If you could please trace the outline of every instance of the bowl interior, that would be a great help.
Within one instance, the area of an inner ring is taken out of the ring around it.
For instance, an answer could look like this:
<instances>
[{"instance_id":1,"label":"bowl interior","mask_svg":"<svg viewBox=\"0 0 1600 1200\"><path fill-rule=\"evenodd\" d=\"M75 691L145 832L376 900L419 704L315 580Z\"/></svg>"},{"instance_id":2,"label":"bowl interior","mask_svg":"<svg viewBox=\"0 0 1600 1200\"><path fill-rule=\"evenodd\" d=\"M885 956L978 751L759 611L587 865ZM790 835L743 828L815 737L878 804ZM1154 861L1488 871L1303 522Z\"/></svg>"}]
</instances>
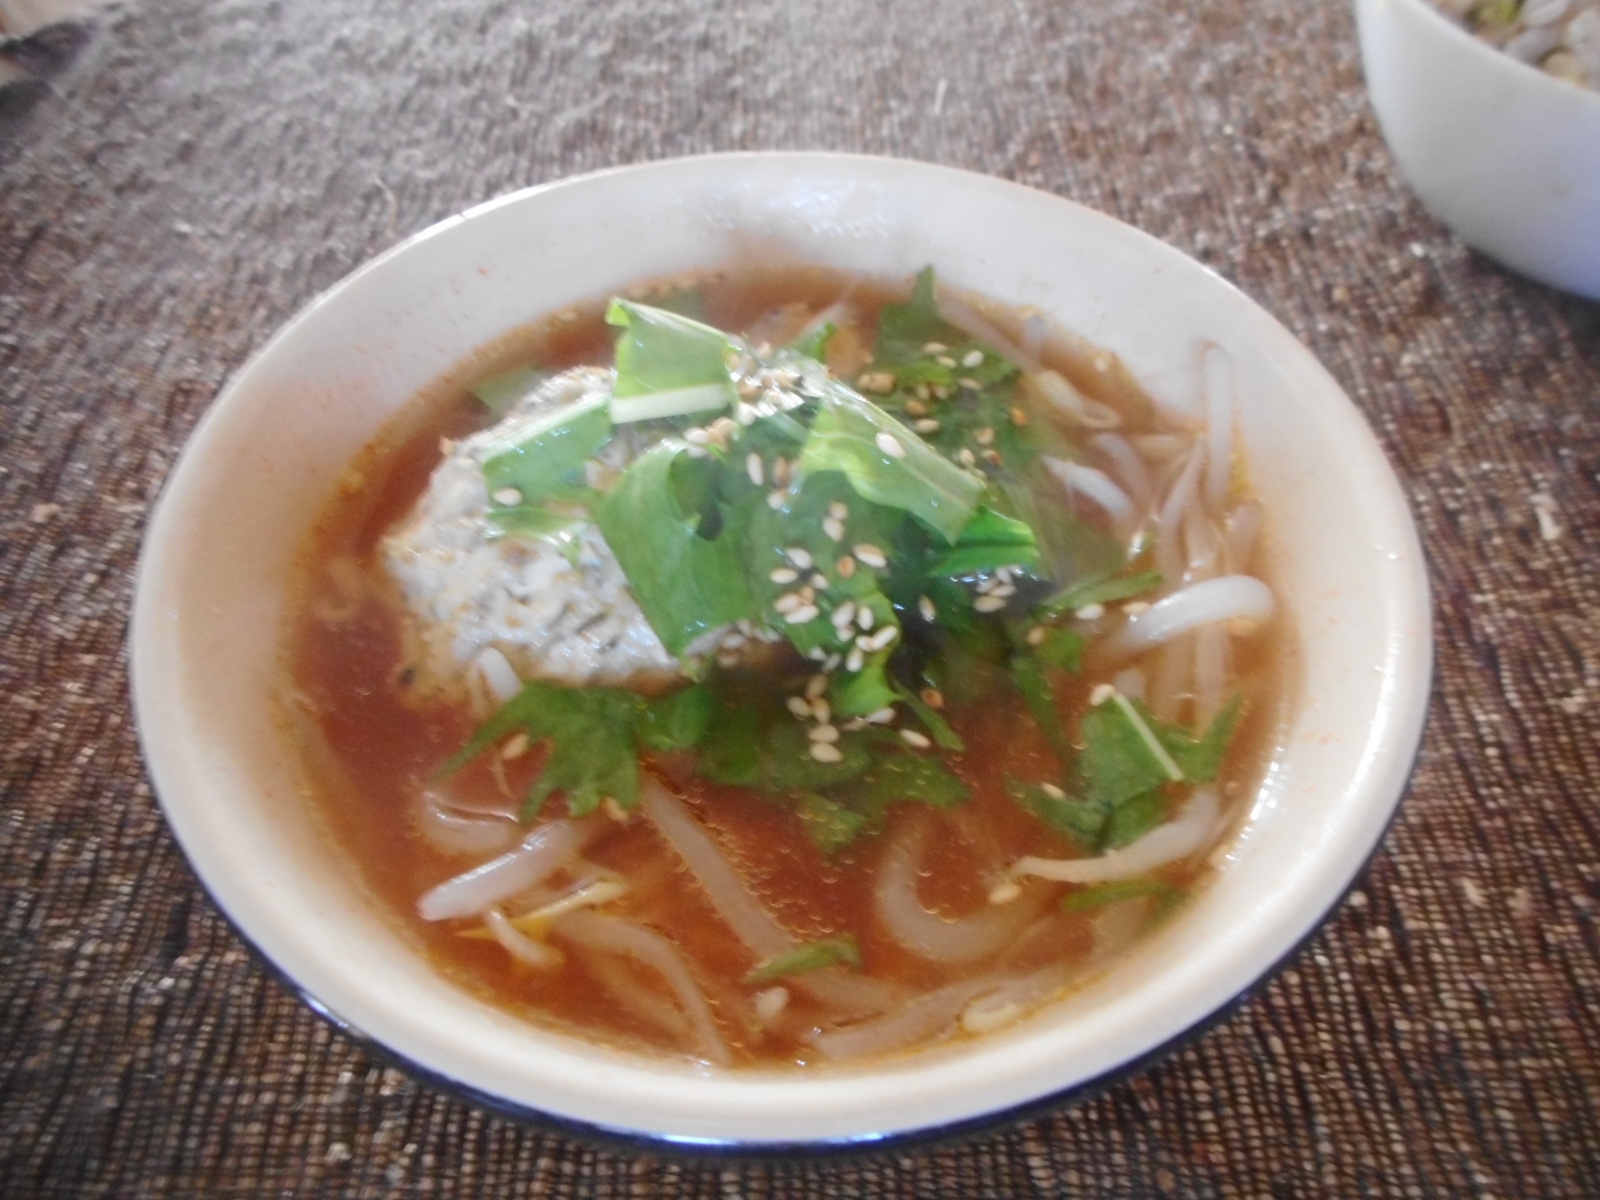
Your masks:
<instances>
[{"instance_id":1,"label":"bowl interior","mask_svg":"<svg viewBox=\"0 0 1600 1200\"><path fill-rule=\"evenodd\" d=\"M147 758L169 820L209 890L250 940L327 1010L424 1068L505 1102L616 1131L693 1142L790 1143L857 1140L927 1131L1018 1106L1093 1080L1184 1034L1266 973L1326 914L1367 858L1398 800L1417 744L1430 678L1429 618L1422 556L1400 490L1362 418L1312 356L1264 312L1209 271L1134 230L1060 199L985 177L920 164L842 156L774 154L695 158L615 171L513 195L442 223L364 267L304 310L234 377L187 447L153 519L139 578L133 636L135 699ZM438 976L365 898L307 810L270 703L278 677L285 574L339 473L393 411L475 349L553 309L652 276L742 261L754 253L901 277L931 263L955 285L1040 311L1123 357L1154 394L1177 406L1197 403L1196 348L1212 340L1232 355L1241 433L1276 548L1276 573L1303 653L1303 692L1228 868L1182 915L1099 983L1011 1029L965 1047L846 1070L721 1075L589 1048L514 1020Z\"/></svg>"}]
</instances>

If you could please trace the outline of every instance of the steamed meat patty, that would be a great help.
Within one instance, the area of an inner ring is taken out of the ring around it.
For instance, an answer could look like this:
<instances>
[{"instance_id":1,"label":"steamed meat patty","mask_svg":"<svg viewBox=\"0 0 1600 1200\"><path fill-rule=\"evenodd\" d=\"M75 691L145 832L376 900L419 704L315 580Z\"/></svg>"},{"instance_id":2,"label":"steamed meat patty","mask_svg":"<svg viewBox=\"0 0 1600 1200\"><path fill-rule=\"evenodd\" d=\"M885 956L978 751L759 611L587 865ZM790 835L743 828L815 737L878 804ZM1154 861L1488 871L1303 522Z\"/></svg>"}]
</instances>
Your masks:
<instances>
[{"instance_id":1,"label":"steamed meat patty","mask_svg":"<svg viewBox=\"0 0 1600 1200\"><path fill-rule=\"evenodd\" d=\"M619 565L593 522L584 521L570 548L535 538L503 535L488 519L489 498L481 464L495 442L553 408L610 391L613 372L598 368L578 368L551 378L518 403L499 425L447 446L445 457L415 507L379 544L384 566L401 591L407 614L408 659L416 686L426 692L473 694L475 672L495 695L504 700L506 663L519 679L546 678L574 685L603 684L650 687L677 675L681 663L666 651L635 602ZM608 444L591 471L621 470L642 447L619 435Z\"/></svg>"}]
</instances>

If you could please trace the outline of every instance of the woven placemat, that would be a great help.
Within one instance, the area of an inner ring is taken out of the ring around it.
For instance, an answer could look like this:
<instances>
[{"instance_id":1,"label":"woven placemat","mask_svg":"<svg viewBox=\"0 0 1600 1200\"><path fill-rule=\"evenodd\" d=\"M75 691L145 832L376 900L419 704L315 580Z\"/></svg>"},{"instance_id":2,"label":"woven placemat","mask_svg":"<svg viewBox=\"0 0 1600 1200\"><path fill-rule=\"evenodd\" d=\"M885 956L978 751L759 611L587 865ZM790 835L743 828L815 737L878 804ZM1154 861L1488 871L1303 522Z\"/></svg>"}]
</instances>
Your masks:
<instances>
[{"instance_id":1,"label":"woven placemat","mask_svg":"<svg viewBox=\"0 0 1600 1200\"><path fill-rule=\"evenodd\" d=\"M138 0L35 59L45 71L0 91L0 780L0 1192L7 1196L982 1197L1588 1196L1600 1187L1600 945L1595 925L1600 849L1600 613L1595 569L1600 510L1600 308L1518 279L1465 249L1428 217L1399 181L1365 101L1349 5L1328 0L1152 0L852 3L840 0L411 1ZM841 1162L679 1162L586 1144L490 1114L394 1071L325 1024L270 978L204 896L166 828L145 777L128 712L125 643L133 570L148 509L180 446L230 370L308 298L399 238L505 190L615 164L688 153L757 148L843 149L928 159L1009 178L1082 201L1162 237L1235 281L1309 344L1371 419L1415 506L1436 583L1439 665L1431 726L1402 814L1356 893L1290 966L1199 1041L1082 1105L955 1144Z\"/></svg>"}]
</instances>

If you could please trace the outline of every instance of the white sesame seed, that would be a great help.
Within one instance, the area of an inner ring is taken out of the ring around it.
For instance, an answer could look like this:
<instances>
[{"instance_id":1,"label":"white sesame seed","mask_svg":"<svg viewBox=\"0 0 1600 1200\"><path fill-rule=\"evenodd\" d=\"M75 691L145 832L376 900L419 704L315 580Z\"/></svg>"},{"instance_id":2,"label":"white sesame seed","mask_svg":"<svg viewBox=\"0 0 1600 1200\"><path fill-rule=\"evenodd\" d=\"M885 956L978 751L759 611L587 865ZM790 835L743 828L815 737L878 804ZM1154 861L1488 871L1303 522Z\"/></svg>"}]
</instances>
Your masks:
<instances>
[{"instance_id":1,"label":"white sesame seed","mask_svg":"<svg viewBox=\"0 0 1600 1200\"><path fill-rule=\"evenodd\" d=\"M935 361L940 365L950 368L955 368L957 365L956 360L950 356L941 354L936 357Z\"/></svg>"},{"instance_id":2,"label":"white sesame seed","mask_svg":"<svg viewBox=\"0 0 1600 1200\"><path fill-rule=\"evenodd\" d=\"M897 715L895 709L891 706L886 706L867 715L864 719L870 724L885 724L892 723Z\"/></svg>"},{"instance_id":3,"label":"white sesame seed","mask_svg":"<svg viewBox=\"0 0 1600 1200\"><path fill-rule=\"evenodd\" d=\"M729 633L723 637L721 644L723 649L732 650L736 650L744 647L747 643L747 636L741 633Z\"/></svg>"},{"instance_id":4,"label":"white sesame seed","mask_svg":"<svg viewBox=\"0 0 1600 1200\"><path fill-rule=\"evenodd\" d=\"M812 700L811 705L813 718L821 725L828 725L831 720L831 707L826 699L822 697L818 697Z\"/></svg>"},{"instance_id":5,"label":"white sesame seed","mask_svg":"<svg viewBox=\"0 0 1600 1200\"><path fill-rule=\"evenodd\" d=\"M798 580L798 574L794 569L780 567L770 572L769 577L770 581L779 585L793 583Z\"/></svg>"},{"instance_id":6,"label":"white sesame seed","mask_svg":"<svg viewBox=\"0 0 1600 1200\"><path fill-rule=\"evenodd\" d=\"M970 467L975 465L976 461L976 457L973 451L967 447L962 447L958 452L957 456L962 465Z\"/></svg>"},{"instance_id":7,"label":"white sesame seed","mask_svg":"<svg viewBox=\"0 0 1600 1200\"><path fill-rule=\"evenodd\" d=\"M905 454L905 449L897 439L887 432L879 432L875 439L876 444L880 451L892 458L903 458Z\"/></svg>"},{"instance_id":8,"label":"white sesame seed","mask_svg":"<svg viewBox=\"0 0 1600 1200\"><path fill-rule=\"evenodd\" d=\"M784 552L785 557L798 568L802 570L809 570L813 565L814 561L812 555L803 548L797 546L787 548Z\"/></svg>"},{"instance_id":9,"label":"white sesame seed","mask_svg":"<svg viewBox=\"0 0 1600 1200\"><path fill-rule=\"evenodd\" d=\"M832 764L842 761L843 754L836 744L825 742L811 742L810 747L810 754L813 759L819 762Z\"/></svg>"},{"instance_id":10,"label":"white sesame seed","mask_svg":"<svg viewBox=\"0 0 1600 1200\"><path fill-rule=\"evenodd\" d=\"M1075 614L1078 618L1086 620L1095 620L1104 616L1105 610L1104 605L1099 603L1091 603L1076 610Z\"/></svg>"},{"instance_id":11,"label":"white sesame seed","mask_svg":"<svg viewBox=\"0 0 1600 1200\"><path fill-rule=\"evenodd\" d=\"M981 446L991 446L995 437L995 432L992 427L986 426L977 429L974 434L974 440Z\"/></svg>"},{"instance_id":12,"label":"white sesame seed","mask_svg":"<svg viewBox=\"0 0 1600 1200\"><path fill-rule=\"evenodd\" d=\"M785 988L780 986L766 989L757 993L754 998L754 1009L759 1022L765 1024L770 1023L784 1012L790 1000L790 992Z\"/></svg>"},{"instance_id":13,"label":"white sesame seed","mask_svg":"<svg viewBox=\"0 0 1600 1200\"><path fill-rule=\"evenodd\" d=\"M686 431L684 435L685 441L694 446L704 446L709 444L712 440L711 434L704 428L694 427Z\"/></svg>"},{"instance_id":14,"label":"white sesame seed","mask_svg":"<svg viewBox=\"0 0 1600 1200\"><path fill-rule=\"evenodd\" d=\"M1141 615L1149 611L1151 607L1150 603L1140 600L1127 603L1122 606L1122 611L1129 616L1134 616Z\"/></svg>"},{"instance_id":15,"label":"white sesame seed","mask_svg":"<svg viewBox=\"0 0 1600 1200\"><path fill-rule=\"evenodd\" d=\"M991 594L1000 598L1010 598L1016 594L1016 587L1012 584L1004 582L997 582L991 590Z\"/></svg>"},{"instance_id":16,"label":"white sesame seed","mask_svg":"<svg viewBox=\"0 0 1600 1200\"><path fill-rule=\"evenodd\" d=\"M894 642L899 636L898 626L888 625L880 629L871 639L867 649L874 652L883 649Z\"/></svg>"},{"instance_id":17,"label":"white sesame seed","mask_svg":"<svg viewBox=\"0 0 1600 1200\"><path fill-rule=\"evenodd\" d=\"M752 451L746 458L746 471L752 485L759 487L763 484L765 475L763 463L759 455Z\"/></svg>"},{"instance_id":18,"label":"white sesame seed","mask_svg":"<svg viewBox=\"0 0 1600 1200\"><path fill-rule=\"evenodd\" d=\"M828 653L823 661L823 667L824 671L831 672L835 671L841 663L841 656L836 652Z\"/></svg>"},{"instance_id":19,"label":"white sesame seed","mask_svg":"<svg viewBox=\"0 0 1600 1200\"><path fill-rule=\"evenodd\" d=\"M1036 626L1030 629L1026 637L1027 643L1032 646L1037 646L1042 644L1046 639L1048 635L1048 631L1046 627L1042 626Z\"/></svg>"},{"instance_id":20,"label":"white sesame seed","mask_svg":"<svg viewBox=\"0 0 1600 1200\"><path fill-rule=\"evenodd\" d=\"M1090 705L1098 707L1111 699L1116 693L1115 687L1109 683L1101 683L1094 688L1090 695Z\"/></svg>"},{"instance_id":21,"label":"white sesame seed","mask_svg":"<svg viewBox=\"0 0 1600 1200\"><path fill-rule=\"evenodd\" d=\"M984 354L979 350L975 349L968 352L961 360L961 366L969 368L973 368L981 365L984 360Z\"/></svg>"},{"instance_id":22,"label":"white sesame seed","mask_svg":"<svg viewBox=\"0 0 1600 1200\"><path fill-rule=\"evenodd\" d=\"M773 608L780 613L787 614L802 606L804 602L803 598L796 593L786 593L777 597L773 603Z\"/></svg>"},{"instance_id":23,"label":"white sesame seed","mask_svg":"<svg viewBox=\"0 0 1600 1200\"><path fill-rule=\"evenodd\" d=\"M813 588L817 590L826 590L829 586L829 582L826 577L819 572L812 574L807 583Z\"/></svg>"},{"instance_id":24,"label":"white sesame seed","mask_svg":"<svg viewBox=\"0 0 1600 1200\"><path fill-rule=\"evenodd\" d=\"M854 555L857 560L869 567L882 569L887 566L887 560L883 551L874 544L857 544L854 548Z\"/></svg>"},{"instance_id":25,"label":"white sesame seed","mask_svg":"<svg viewBox=\"0 0 1600 1200\"><path fill-rule=\"evenodd\" d=\"M735 409L736 418L740 425L748 427L756 421L758 414L753 406L741 403Z\"/></svg>"},{"instance_id":26,"label":"white sesame seed","mask_svg":"<svg viewBox=\"0 0 1600 1200\"><path fill-rule=\"evenodd\" d=\"M995 570L995 574L998 579L1005 583L1011 583L1017 572L1017 568L1013 566L1000 566Z\"/></svg>"},{"instance_id":27,"label":"white sesame seed","mask_svg":"<svg viewBox=\"0 0 1600 1200\"><path fill-rule=\"evenodd\" d=\"M803 604L802 606L786 613L785 618L786 623L797 625L808 623L818 617L820 609L813 604Z\"/></svg>"},{"instance_id":28,"label":"white sesame seed","mask_svg":"<svg viewBox=\"0 0 1600 1200\"><path fill-rule=\"evenodd\" d=\"M814 701L826 692L829 682L825 674L819 673L811 677L807 682L804 692L805 698L809 701Z\"/></svg>"},{"instance_id":29,"label":"white sesame seed","mask_svg":"<svg viewBox=\"0 0 1600 1200\"><path fill-rule=\"evenodd\" d=\"M913 425L913 429L917 432L923 434L929 434L937 432L941 427L941 422L933 418L924 418L916 421Z\"/></svg>"},{"instance_id":30,"label":"white sesame seed","mask_svg":"<svg viewBox=\"0 0 1600 1200\"><path fill-rule=\"evenodd\" d=\"M919 611L925 621L932 622L936 619L937 611L935 605L928 596L920 596L918 600L918 605Z\"/></svg>"},{"instance_id":31,"label":"white sesame seed","mask_svg":"<svg viewBox=\"0 0 1600 1200\"><path fill-rule=\"evenodd\" d=\"M844 663L846 670L852 673L860 672L864 664L864 651L858 646L853 646L846 658Z\"/></svg>"},{"instance_id":32,"label":"white sesame seed","mask_svg":"<svg viewBox=\"0 0 1600 1200\"><path fill-rule=\"evenodd\" d=\"M730 417L724 416L714 421L708 428L708 432L712 440L725 448L729 440L736 431L736 424Z\"/></svg>"},{"instance_id":33,"label":"white sesame seed","mask_svg":"<svg viewBox=\"0 0 1600 1200\"><path fill-rule=\"evenodd\" d=\"M807 731L808 739L815 743L836 743L840 737L840 730L831 724L824 723L814 726Z\"/></svg>"},{"instance_id":34,"label":"white sesame seed","mask_svg":"<svg viewBox=\"0 0 1600 1200\"><path fill-rule=\"evenodd\" d=\"M935 341L930 341L924 345L923 350L925 354L934 355L945 353L948 348L945 344Z\"/></svg>"},{"instance_id":35,"label":"white sesame seed","mask_svg":"<svg viewBox=\"0 0 1600 1200\"><path fill-rule=\"evenodd\" d=\"M514 487L504 487L494 490L492 497L497 504L508 507L519 505L523 499L522 491Z\"/></svg>"},{"instance_id":36,"label":"white sesame seed","mask_svg":"<svg viewBox=\"0 0 1600 1200\"><path fill-rule=\"evenodd\" d=\"M527 733L519 731L505 740L500 749L500 757L505 760L510 760L519 757L527 751L530 743Z\"/></svg>"},{"instance_id":37,"label":"white sesame seed","mask_svg":"<svg viewBox=\"0 0 1600 1200\"><path fill-rule=\"evenodd\" d=\"M925 404L918 400L907 400L903 408L907 414L916 417L925 416L928 410Z\"/></svg>"},{"instance_id":38,"label":"white sesame seed","mask_svg":"<svg viewBox=\"0 0 1600 1200\"><path fill-rule=\"evenodd\" d=\"M864 632L872 629L875 619L875 614L872 608L867 604L863 604L859 607L856 617L856 623Z\"/></svg>"},{"instance_id":39,"label":"white sesame seed","mask_svg":"<svg viewBox=\"0 0 1600 1200\"><path fill-rule=\"evenodd\" d=\"M774 510L781 510L785 505L787 501L787 493L783 490L776 490L769 493L767 500L768 507Z\"/></svg>"},{"instance_id":40,"label":"white sesame seed","mask_svg":"<svg viewBox=\"0 0 1600 1200\"><path fill-rule=\"evenodd\" d=\"M833 625L842 631L852 626L855 618L856 606L854 602L847 600L844 604L835 609L830 616L830 620Z\"/></svg>"},{"instance_id":41,"label":"white sesame seed","mask_svg":"<svg viewBox=\"0 0 1600 1200\"><path fill-rule=\"evenodd\" d=\"M1021 887L1016 881L1007 879L1001 882L989 893L988 902L993 905L1002 905L1010 903L1019 898L1021 894Z\"/></svg>"},{"instance_id":42,"label":"white sesame seed","mask_svg":"<svg viewBox=\"0 0 1600 1200\"><path fill-rule=\"evenodd\" d=\"M1007 598L993 595L980 595L974 602L974 609L980 613L994 613L1004 608L1007 603Z\"/></svg>"},{"instance_id":43,"label":"white sesame seed","mask_svg":"<svg viewBox=\"0 0 1600 1200\"><path fill-rule=\"evenodd\" d=\"M849 510L847 506L841 502L831 502L828 511L828 515L834 518L842 521L848 518L849 514Z\"/></svg>"},{"instance_id":44,"label":"white sesame seed","mask_svg":"<svg viewBox=\"0 0 1600 1200\"><path fill-rule=\"evenodd\" d=\"M836 542L841 541L845 534L843 522L836 517L830 516L823 519L822 527L825 534L832 540Z\"/></svg>"},{"instance_id":45,"label":"white sesame seed","mask_svg":"<svg viewBox=\"0 0 1600 1200\"><path fill-rule=\"evenodd\" d=\"M957 380L959 386L965 389L975 391L981 390L981 384L977 380L970 378L964 377Z\"/></svg>"},{"instance_id":46,"label":"white sesame seed","mask_svg":"<svg viewBox=\"0 0 1600 1200\"><path fill-rule=\"evenodd\" d=\"M998 585L998 580L991 576L987 576L977 581L976 590L980 595L986 595L992 592Z\"/></svg>"},{"instance_id":47,"label":"white sesame seed","mask_svg":"<svg viewBox=\"0 0 1600 1200\"><path fill-rule=\"evenodd\" d=\"M918 731L910 729L901 729L900 736L905 743L917 749L927 749L931 747L932 743L928 737Z\"/></svg>"},{"instance_id":48,"label":"white sesame seed","mask_svg":"<svg viewBox=\"0 0 1600 1200\"><path fill-rule=\"evenodd\" d=\"M1052 783L1045 782L1040 785L1041 790L1051 797L1058 800L1064 800L1066 797L1065 792L1058 786Z\"/></svg>"},{"instance_id":49,"label":"white sesame seed","mask_svg":"<svg viewBox=\"0 0 1600 1200\"><path fill-rule=\"evenodd\" d=\"M811 714L811 708L809 702L801 696L790 696L785 700L786 706L793 715L802 719L808 719Z\"/></svg>"}]
</instances>

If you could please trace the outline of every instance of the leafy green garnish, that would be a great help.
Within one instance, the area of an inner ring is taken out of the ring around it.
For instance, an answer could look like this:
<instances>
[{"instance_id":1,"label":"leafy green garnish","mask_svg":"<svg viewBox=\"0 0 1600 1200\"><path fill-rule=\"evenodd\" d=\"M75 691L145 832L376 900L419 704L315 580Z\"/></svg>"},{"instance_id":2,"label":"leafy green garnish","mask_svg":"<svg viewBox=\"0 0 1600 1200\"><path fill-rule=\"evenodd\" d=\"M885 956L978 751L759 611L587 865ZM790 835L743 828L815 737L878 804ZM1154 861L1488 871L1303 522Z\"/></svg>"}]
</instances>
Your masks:
<instances>
[{"instance_id":1,"label":"leafy green garnish","mask_svg":"<svg viewBox=\"0 0 1600 1200\"><path fill-rule=\"evenodd\" d=\"M824 360L828 343L836 332L835 325L825 322L810 330L790 345L789 349L803 356L820 362Z\"/></svg>"},{"instance_id":2,"label":"leafy green garnish","mask_svg":"<svg viewBox=\"0 0 1600 1200\"><path fill-rule=\"evenodd\" d=\"M1060 788L1052 790L1042 785L1030 785L1008 778L1007 783L1008 792L1019 805L1052 827L1089 847L1096 845L1105 823L1105 814L1099 807L1059 794Z\"/></svg>"},{"instance_id":3,"label":"leafy green garnish","mask_svg":"<svg viewBox=\"0 0 1600 1200\"><path fill-rule=\"evenodd\" d=\"M652 628L670 653L680 656L692 641L709 630L760 615L745 568L742 543L736 536L702 537L703 512L682 509L673 484L674 467L688 460L688 445L677 439L668 439L647 450L624 472L614 489L601 500L594 513L600 530L627 577L633 594Z\"/></svg>"},{"instance_id":4,"label":"leafy green garnish","mask_svg":"<svg viewBox=\"0 0 1600 1200\"><path fill-rule=\"evenodd\" d=\"M585 501L594 495L584 484L584 462L599 450L611 436L612 426L605 397L596 396L557 408L521 426L515 434L494 439L483 461L483 471L490 498L489 516L504 528L526 532L548 519L545 500Z\"/></svg>"},{"instance_id":5,"label":"leafy green garnish","mask_svg":"<svg viewBox=\"0 0 1600 1200\"><path fill-rule=\"evenodd\" d=\"M638 733L641 746L655 751L668 752L692 749L703 741L706 730L716 711L715 698L707 687L698 684L672 692L645 705Z\"/></svg>"},{"instance_id":6,"label":"leafy green garnish","mask_svg":"<svg viewBox=\"0 0 1600 1200\"><path fill-rule=\"evenodd\" d=\"M728 364L738 348L728 335L695 319L660 309L615 298L607 311L606 321L620 330L616 343L616 376L610 408L612 419L620 423L726 409L738 399Z\"/></svg>"},{"instance_id":7,"label":"leafy green garnish","mask_svg":"<svg viewBox=\"0 0 1600 1200\"><path fill-rule=\"evenodd\" d=\"M1078 913L1090 911L1121 901L1150 896L1159 897L1164 907L1175 903L1184 896L1181 890L1166 882L1150 879L1127 879L1080 887L1061 899L1060 908L1063 912Z\"/></svg>"},{"instance_id":8,"label":"leafy green garnish","mask_svg":"<svg viewBox=\"0 0 1600 1200\"><path fill-rule=\"evenodd\" d=\"M1027 523L1005 515L987 507L980 507L960 532L954 545L933 563L930 573L952 577L970 576L1007 566L1030 567L1039 562L1039 548L1033 529Z\"/></svg>"},{"instance_id":9,"label":"leafy green garnish","mask_svg":"<svg viewBox=\"0 0 1600 1200\"><path fill-rule=\"evenodd\" d=\"M869 815L855 811L816 792L803 792L797 798L797 810L812 841L826 854L832 854L851 843L870 826L872 819Z\"/></svg>"},{"instance_id":10,"label":"leafy green garnish","mask_svg":"<svg viewBox=\"0 0 1600 1200\"><path fill-rule=\"evenodd\" d=\"M533 364L513 368L480 383L471 389L472 394L497 418L505 416L519 401L528 396L549 374Z\"/></svg>"},{"instance_id":11,"label":"leafy green garnish","mask_svg":"<svg viewBox=\"0 0 1600 1200\"><path fill-rule=\"evenodd\" d=\"M845 388L833 386L824 397L797 467L801 475L827 471L841 471L859 495L883 506L906 510L953 545L976 511L983 488L982 481L944 457L881 408Z\"/></svg>"},{"instance_id":12,"label":"leafy green garnish","mask_svg":"<svg viewBox=\"0 0 1600 1200\"><path fill-rule=\"evenodd\" d=\"M812 942L767 960L743 976L743 982L748 985L764 984L782 978L842 964L859 967L862 959L855 938L845 936Z\"/></svg>"},{"instance_id":13,"label":"leafy green garnish","mask_svg":"<svg viewBox=\"0 0 1600 1200\"><path fill-rule=\"evenodd\" d=\"M549 742L548 758L522 808L522 819L532 819L552 793L565 792L569 811L574 817L593 812L608 796L627 809L637 805L638 787L635 734L644 701L634 692L608 687L569 688L543 681L531 682L488 720L442 769L448 773L461 767L488 747L520 729L534 742Z\"/></svg>"},{"instance_id":14,"label":"leafy green garnish","mask_svg":"<svg viewBox=\"0 0 1600 1200\"><path fill-rule=\"evenodd\" d=\"M1143 595L1158 588L1164 579L1157 571L1147 571L1132 575L1082 580L1064 589L1036 608L1035 614L1038 619L1048 621L1094 604L1106 604Z\"/></svg>"}]
</instances>

